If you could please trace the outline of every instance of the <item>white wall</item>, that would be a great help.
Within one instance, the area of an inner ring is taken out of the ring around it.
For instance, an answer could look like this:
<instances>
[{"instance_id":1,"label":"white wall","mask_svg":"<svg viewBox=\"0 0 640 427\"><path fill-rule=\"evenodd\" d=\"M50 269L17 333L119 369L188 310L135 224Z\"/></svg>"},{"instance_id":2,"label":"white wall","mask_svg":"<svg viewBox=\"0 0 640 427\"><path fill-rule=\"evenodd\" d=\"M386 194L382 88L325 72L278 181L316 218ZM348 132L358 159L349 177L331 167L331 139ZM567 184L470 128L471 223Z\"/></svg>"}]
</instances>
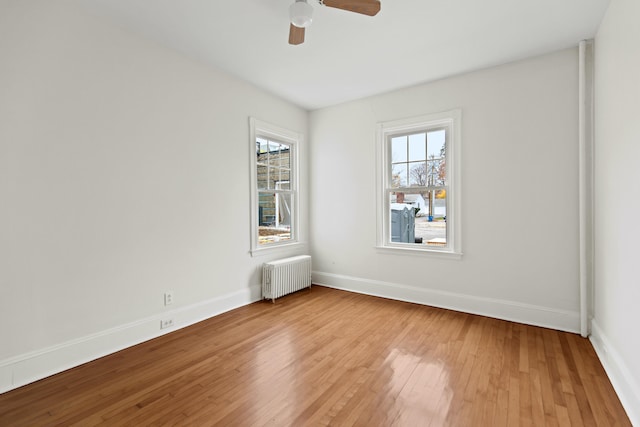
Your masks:
<instances>
[{"instance_id":1,"label":"white wall","mask_svg":"<svg viewBox=\"0 0 640 427\"><path fill-rule=\"evenodd\" d=\"M640 158L640 65L640 28L637 21L640 16L640 3L636 0L613 0L599 29L595 42L595 218L595 317L593 323L593 341L603 363L634 425L640 425L640 342L638 328L640 324L640 266L638 255L638 244L640 240L640 202L639 196L640 170L637 163Z\"/></svg>"},{"instance_id":2,"label":"white wall","mask_svg":"<svg viewBox=\"0 0 640 427\"><path fill-rule=\"evenodd\" d=\"M311 230L316 282L350 290L451 308L573 331L579 329L578 254L578 218L577 49L569 49L548 55L447 79L316 111L311 114ZM462 260L452 260L379 253L376 249L375 186L375 123L462 108Z\"/></svg>"},{"instance_id":3,"label":"white wall","mask_svg":"<svg viewBox=\"0 0 640 427\"><path fill-rule=\"evenodd\" d=\"M173 316L178 327L259 298L257 267L268 257L251 259L249 227L249 116L300 132L307 133L307 112L250 85L199 64L96 19L64 1L4 0L0 2L0 263L0 392L160 333L159 319ZM163 306L163 291L174 290L175 303L167 309ZM303 190L302 219L308 215L308 200ZM301 146L302 166L306 166L307 146ZM307 175L302 175L301 189L307 189ZM303 228L301 237L306 241L309 229Z\"/></svg>"}]
</instances>

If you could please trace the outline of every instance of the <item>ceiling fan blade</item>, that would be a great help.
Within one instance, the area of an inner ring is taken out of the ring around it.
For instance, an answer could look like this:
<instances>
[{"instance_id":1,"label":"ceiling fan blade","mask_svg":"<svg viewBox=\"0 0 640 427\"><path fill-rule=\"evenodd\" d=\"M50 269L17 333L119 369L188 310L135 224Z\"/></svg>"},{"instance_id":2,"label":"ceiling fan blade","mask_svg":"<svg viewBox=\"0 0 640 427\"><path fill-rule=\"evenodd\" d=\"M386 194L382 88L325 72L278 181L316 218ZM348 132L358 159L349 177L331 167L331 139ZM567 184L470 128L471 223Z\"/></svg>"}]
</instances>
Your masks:
<instances>
[{"instance_id":1,"label":"ceiling fan blade","mask_svg":"<svg viewBox=\"0 0 640 427\"><path fill-rule=\"evenodd\" d=\"M381 8L381 4L379 0L321 0L321 4L326 6L371 16L377 15Z\"/></svg>"},{"instance_id":2,"label":"ceiling fan blade","mask_svg":"<svg viewBox=\"0 0 640 427\"><path fill-rule=\"evenodd\" d=\"M294 24L290 24L289 40L289 44L294 45L298 45L303 43L304 42L305 34L305 28L301 28L293 25Z\"/></svg>"}]
</instances>

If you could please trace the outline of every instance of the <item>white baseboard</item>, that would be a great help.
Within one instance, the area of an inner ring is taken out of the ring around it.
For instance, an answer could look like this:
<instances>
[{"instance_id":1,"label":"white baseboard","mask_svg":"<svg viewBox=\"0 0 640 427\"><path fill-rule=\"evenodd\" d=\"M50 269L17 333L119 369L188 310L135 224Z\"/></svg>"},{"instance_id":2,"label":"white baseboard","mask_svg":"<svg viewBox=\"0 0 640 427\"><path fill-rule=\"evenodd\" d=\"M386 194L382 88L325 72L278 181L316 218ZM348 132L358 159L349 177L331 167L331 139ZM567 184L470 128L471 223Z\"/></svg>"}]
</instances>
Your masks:
<instances>
[{"instance_id":1,"label":"white baseboard","mask_svg":"<svg viewBox=\"0 0 640 427\"><path fill-rule=\"evenodd\" d=\"M184 307L168 310L153 316L53 346L0 361L0 394L99 358L118 351L201 321L225 312L261 300L261 289L258 284L245 289ZM169 317L174 318L174 327L160 330L160 321Z\"/></svg>"},{"instance_id":2,"label":"white baseboard","mask_svg":"<svg viewBox=\"0 0 640 427\"><path fill-rule=\"evenodd\" d=\"M635 381L626 364L619 354L615 347L612 345L595 320L593 320L591 326L592 331L590 339L599 358L631 422L635 426L640 426L640 385Z\"/></svg>"},{"instance_id":3,"label":"white baseboard","mask_svg":"<svg viewBox=\"0 0 640 427\"><path fill-rule=\"evenodd\" d=\"M313 271L313 283L333 288L359 293L453 310L521 323L575 333L578 333L580 329L579 312L567 311L503 300L459 294L416 287L349 276Z\"/></svg>"}]
</instances>

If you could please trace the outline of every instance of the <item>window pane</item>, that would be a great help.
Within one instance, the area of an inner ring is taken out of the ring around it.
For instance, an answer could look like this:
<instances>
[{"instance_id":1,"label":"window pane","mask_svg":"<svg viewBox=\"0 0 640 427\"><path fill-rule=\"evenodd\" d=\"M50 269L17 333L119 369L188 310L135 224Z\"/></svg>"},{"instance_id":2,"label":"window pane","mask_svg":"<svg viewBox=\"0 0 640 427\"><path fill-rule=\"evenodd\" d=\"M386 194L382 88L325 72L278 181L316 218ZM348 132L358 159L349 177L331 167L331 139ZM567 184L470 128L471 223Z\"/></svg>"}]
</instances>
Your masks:
<instances>
[{"instance_id":1,"label":"window pane","mask_svg":"<svg viewBox=\"0 0 640 427\"><path fill-rule=\"evenodd\" d=\"M282 144L280 153L279 158L280 159L279 166L283 168L289 169L291 168L291 164L290 151L289 147L285 145L283 145Z\"/></svg>"},{"instance_id":2,"label":"window pane","mask_svg":"<svg viewBox=\"0 0 640 427\"><path fill-rule=\"evenodd\" d=\"M391 193L390 198L390 228L391 242L402 243L413 243L419 245L438 247L446 246L447 227L446 218L446 190L441 190L410 193Z\"/></svg>"},{"instance_id":3,"label":"window pane","mask_svg":"<svg viewBox=\"0 0 640 427\"><path fill-rule=\"evenodd\" d=\"M409 186L423 186L427 185L427 168L425 162L414 162L409 164Z\"/></svg>"},{"instance_id":4,"label":"window pane","mask_svg":"<svg viewBox=\"0 0 640 427\"><path fill-rule=\"evenodd\" d=\"M409 161L417 161L426 159L426 133L420 133L418 134L411 135L408 137L409 141Z\"/></svg>"},{"instance_id":5,"label":"window pane","mask_svg":"<svg viewBox=\"0 0 640 427\"><path fill-rule=\"evenodd\" d=\"M428 186L433 186L438 185L438 180L439 168L440 160L431 160L427 162L426 179Z\"/></svg>"},{"instance_id":6,"label":"window pane","mask_svg":"<svg viewBox=\"0 0 640 427\"><path fill-rule=\"evenodd\" d=\"M421 193L417 195L418 200L421 205L419 210L416 215L415 226L415 235L416 243L427 246L442 247L447 245L447 224L446 217L447 205L446 190L435 190Z\"/></svg>"},{"instance_id":7,"label":"window pane","mask_svg":"<svg viewBox=\"0 0 640 427\"><path fill-rule=\"evenodd\" d=\"M427 137L428 141L428 158L431 162L428 169L431 185L446 185L446 164L445 160L446 156L446 141L445 143L446 135L445 130L437 130L439 131L429 132Z\"/></svg>"},{"instance_id":8,"label":"window pane","mask_svg":"<svg viewBox=\"0 0 640 427\"><path fill-rule=\"evenodd\" d=\"M268 187L268 167L264 165L258 164L257 167L257 185L258 189L267 189Z\"/></svg>"},{"instance_id":9,"label":"window pane","mask_svg":"<svg viewBox=\"0 0 640 427\"><path fill-rule=\"evenodd\" d=\"M399 192L390 194L389 214L390 228L390 241L397 243L415 243L415 217L416 209L407 200L414 195Z\"/></svg>"},{"instance_id":10,"label":"window pane","mask_svg":"<svg viewBox=\"0 0 640 427\"><path fill-rule=\"evenodd\" d=\"M273 166L279 166L280 162L280 144L273 142L269 141L269 164Z\"/></svg>"},{"instance_id":11,"label":"window pane","mask_svg":"<svg viewBox=\"0 0 640 427\"><path fill-rule=\"evenodd\" d=\"M437 170L436 185L442 186L447 185L446 168L446 158L442 158L442 159L438 161Z\"/></svg>"},{"instance_id":12,"label":"window pane","mask_svg":"<svg viewBox=\"0 0 640 427\"><path fill-rule=\"evenodd\" d=\"M400 187L404 187L408 186L408 176L407 163L400 163L392 165L392 179L391 186L394 188Z\"/></svg>"},{"instance_id":13,"label":"window pane","mask_svg":"<svg viewBox=\"0 0 640 427\"><path fill-rule=\"evenodd\" d=\"M396 137L392 138L392 163L403 162L407 162L407 139L406 135L401 137Z\"/></svg>"},{"instance_id":14,"label":"window pane","mask_svg":"<svg viewBox=\"0 0 640 427\"><path fill-rule=\"evenodd\" d=\"M268 142L266 139L257 137L259 138L256 138L257 154L263 154L267 152L268 150Z\"/></svg>"},{"instance_id":15,"label":"window pane","mask_svg":"<svg viewBox=\"0 0 640 427\"><path fill-rule=\"evenodd\" d=\"M416 225L416 236L422 239L422 244L429 246L440 247L446 246L447 242L446 201L446 190L434 190L424 194L426 205L424 212L419 213Z\"/></svg>"},{"instance_id":16,"label":"window pane","mask_svg":"<svg viewBox=\"0 0 640 427\"><path fill-rule=\"evenodd\" d=\"M289 240L291 239L292 196L288 193L265 193L261 192L259 195L259 210L258 214L259 222L259 236L258 243L261 245Z\"/></svg>"},{"instance_id":17,"label":"window pane","mask_svg":"<svg viewBox=\"0 0 640 427\"><path fill-rule=\"evenodd\" d=\"M267 164L268 162L268 146L266 141L258 139L256 143L256 155L257 163L260 164Z\"/></svg>"},{"instance_id":18,"label":"window pane","mask_svg":"<svg viewBox=\"0 0 640 427\"><path fill-rule=\"evenodd\" d=\"M440 158L445 156L445 129L436 131L428 132L427 136L428 146L428 152L427 150L428 159L436 158Z\"/></svg>"},{"instance_id":19,"label":"window pane","mask_svg":"<svg viewBox=\"0 0 640 427\"><path fill-rule=\"evenodd\" d=\"M274 173L278 174L272 167L266 166L260 167L262 166L258 165L258 176L257 174L258 182L258 189L273 189L273 183L274 179L277 179L277 176L274 177Z\"/></svg>"},{"instance_id":20,"label":"window pane","mask_svg":"<svg viewBox=\"0 0 640 427\"><path fill-rule=\"evenodd\" d=\"M291 179L291 170L289 169L283 169L281 175L281 181L285 181L288 183Z\"/></svg>"}]
</instances>

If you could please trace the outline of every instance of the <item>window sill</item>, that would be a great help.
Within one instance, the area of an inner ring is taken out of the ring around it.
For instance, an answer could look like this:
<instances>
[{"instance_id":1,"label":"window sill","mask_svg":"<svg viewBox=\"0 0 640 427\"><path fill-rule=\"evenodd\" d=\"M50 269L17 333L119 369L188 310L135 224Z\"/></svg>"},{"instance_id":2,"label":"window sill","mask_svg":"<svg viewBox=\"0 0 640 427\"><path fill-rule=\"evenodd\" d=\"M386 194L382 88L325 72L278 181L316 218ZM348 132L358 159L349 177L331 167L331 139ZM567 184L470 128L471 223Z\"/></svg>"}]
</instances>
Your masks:
<instances>
[{"instance_id":1,"label":"window sill","mask_svg":"<svg viewBox=\"0 0 640 427\"><path fill-rule=\"evenodd\" d=\"M290 252L297 249L302 248L305 246L302 242L293 242L289 243L283 243L275 245L253 249L250 252L252 257L255 257Z\"/></svg>"},{"instance_id":2,"label":"window sill","mask_svg":"<svg viewBox=\"0 0 640 427\"><path fill-rule=\"evenodd\" d=\"M414 248L404 247L376 246L377 252L379 253L383 253L399 255L404 255L435 258L439 259L462 260L463 252L457 252L433 249Z\"/></svg>"}]
</instances>

